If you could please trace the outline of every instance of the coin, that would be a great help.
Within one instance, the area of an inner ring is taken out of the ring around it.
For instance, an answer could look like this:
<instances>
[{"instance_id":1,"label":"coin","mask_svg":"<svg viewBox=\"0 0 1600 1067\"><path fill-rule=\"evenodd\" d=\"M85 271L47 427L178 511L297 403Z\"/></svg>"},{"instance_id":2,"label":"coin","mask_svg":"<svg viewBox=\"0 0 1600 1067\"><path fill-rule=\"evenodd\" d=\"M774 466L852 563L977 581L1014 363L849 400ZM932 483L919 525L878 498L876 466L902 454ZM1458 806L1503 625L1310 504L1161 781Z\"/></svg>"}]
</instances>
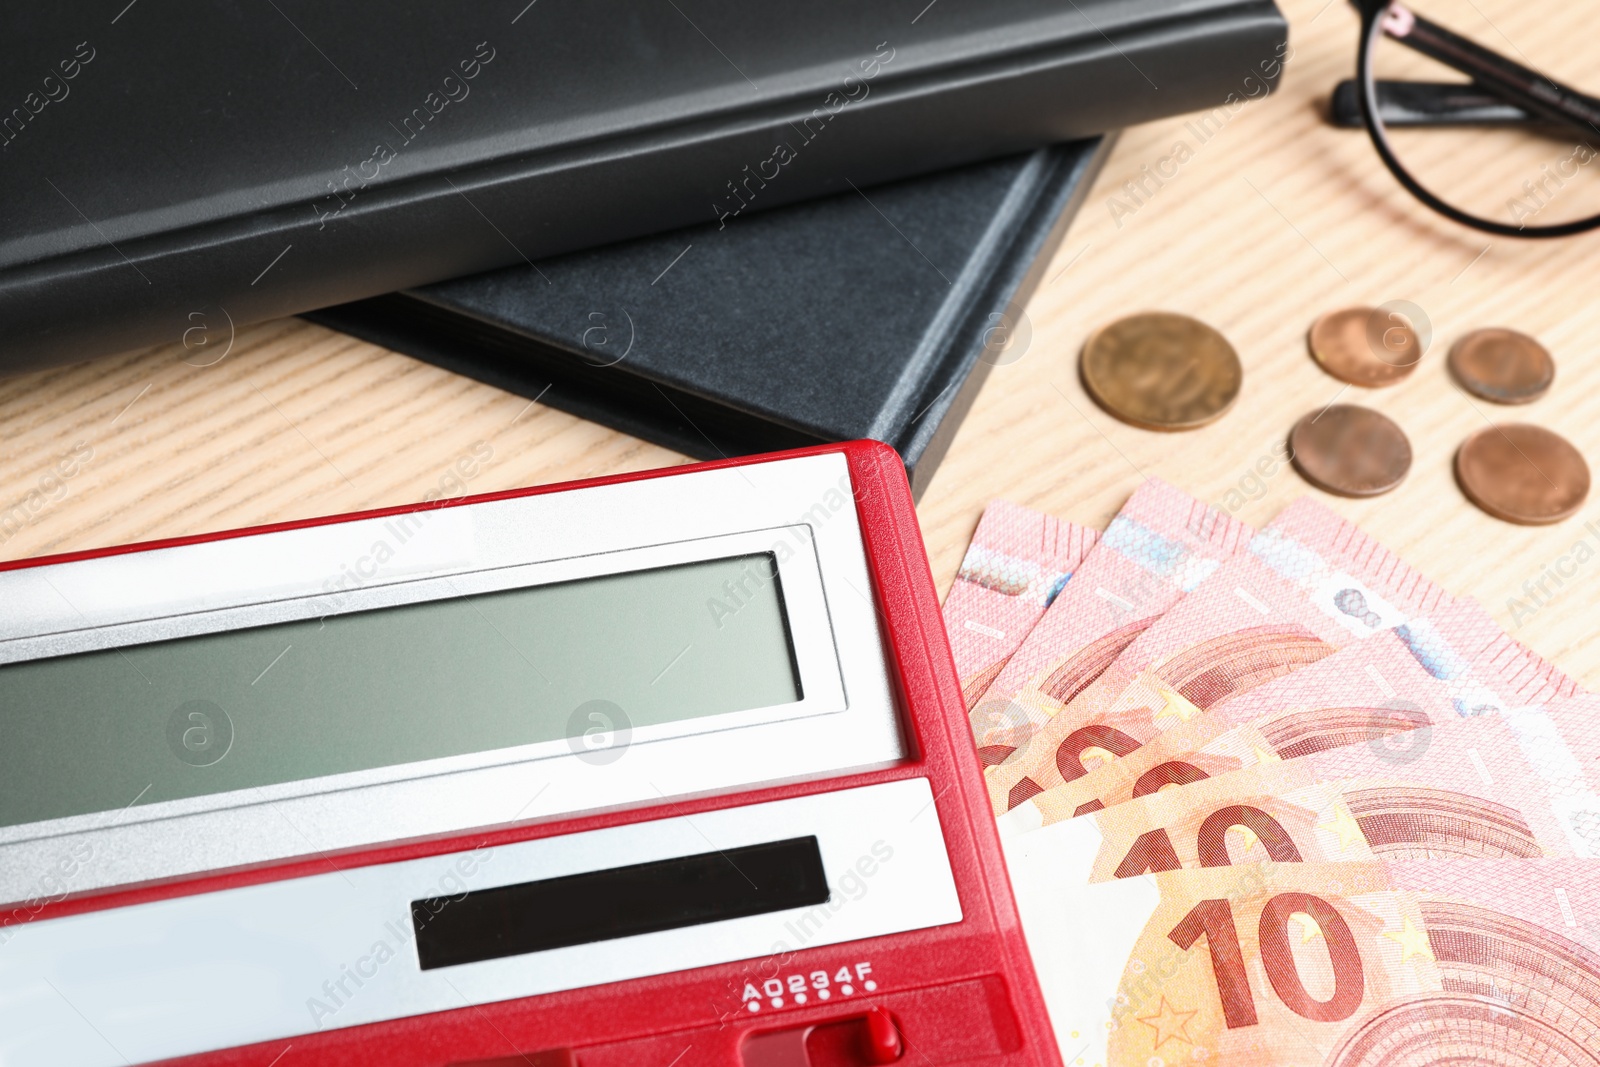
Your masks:
<instances>
[{"instance_id":1,"label":"coin","mask_svg":"<svg viewBox=\"0 0 1600 1067\"><path fill-rule=\"evenodd\" d=\"M1503 404L1522 404L1538 399L1551 387L1555 371L1554 362L1549 352L1535 339L1519 332L1500 327L1474 330L1463 336L1452 346L1447 362L1453 377L1468 392L1483 399Z\"/></svg>"},{"instance_id":2,"label":"coin","mask_svg":"<svg viewBox=\"0 0 1600 1067\"><path fill-rule=\"evenodd\" d=\"M1397 312L1364 307L1354 307L1326 313L1314 322L1308 334L1308 346L1313 357L1326 372L1342 381L1362 387L1375 388L1394 384L1409 376L1421 358L1422 346L1412 326Z\"/></svg>"},{"instance_id":3,"label":"coin","mask_svg":"<svg viewBox=\"0 0 1600 1067\"><path fill-rule=\"evenodd\" d=\"M1303 417L1294 427L1288 440L1293 464L1309 482L1329 492L1350 497L1376 496L1392 489L1404 479L1412 462L1412 449L1404 432L1390 419L1374 410L1354 405L1333 405Z\"/></svg>"},{"instance_id":4,"label":"coin","mask_svg":"<svg viewBox=\"0 0 1600 1067\"><path fill-rule=\"evenodd\" d=\"M1236 351L1218 331L1186 315L1149 311L1122 318L1096 330L1085 342L1079 366L1086 389L1099 405L1118 419L1147 430L1176 431L1198 428L1219 418L1236 400L1242 383L1242 369Z\"/></svg>"},{"instance_id":5,"label":"coin","mask_svg":"<svg viewBox=\"0 0 1600 1067\"><path fill-rule=\"evenodd\" d=\"M1488 427L1469 436L1458 449L1454 469L1461 488L1472 502L1494 517L1524 525L1538 525L1558 522L1573 515L1582 506L1591 485L1587 463L1576 448L1559 435L1536 425L1510 423Z\"/></svg>"}]
</instances>

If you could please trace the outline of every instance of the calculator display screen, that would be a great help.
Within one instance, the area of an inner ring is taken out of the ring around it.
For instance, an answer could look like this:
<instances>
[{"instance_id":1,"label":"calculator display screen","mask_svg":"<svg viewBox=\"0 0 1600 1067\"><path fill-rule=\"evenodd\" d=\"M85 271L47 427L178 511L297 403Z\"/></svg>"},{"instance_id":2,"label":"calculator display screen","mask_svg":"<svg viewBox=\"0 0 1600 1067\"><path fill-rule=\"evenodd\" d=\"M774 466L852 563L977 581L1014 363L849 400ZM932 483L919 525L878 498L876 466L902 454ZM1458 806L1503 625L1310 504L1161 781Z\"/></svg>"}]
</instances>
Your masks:
<instances>
[{"instance_id":1,"label":"calculator display screen","mask_svg":"<svg viewBox=\"0 0 1600 1067\"><path fill-rule=\"evenodd\" d=\"M142 805L562 740L578 750L615 741L615 732L797 702L802 695L775 559L769 552L723 558L72 654L0 666L0 827Z\"/></svg>"}]
</instances>

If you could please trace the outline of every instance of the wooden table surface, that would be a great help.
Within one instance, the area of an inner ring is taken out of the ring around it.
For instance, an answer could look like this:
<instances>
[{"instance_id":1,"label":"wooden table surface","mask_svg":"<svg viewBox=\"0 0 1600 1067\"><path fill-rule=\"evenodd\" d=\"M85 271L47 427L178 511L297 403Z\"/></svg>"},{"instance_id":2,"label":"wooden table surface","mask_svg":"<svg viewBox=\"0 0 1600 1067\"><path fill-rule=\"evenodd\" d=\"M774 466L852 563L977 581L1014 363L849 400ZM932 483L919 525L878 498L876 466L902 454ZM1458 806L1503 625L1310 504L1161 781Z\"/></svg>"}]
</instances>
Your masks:
<instances>
[{"instance_id":1,"label":"wooden table surface","mask_svg":"<svg viewBox=\"0 0 1600 1067\"><path fill-rule=\"evenodd\" d=\"M1144 476L1159 476L1256 524L1312 488L1272 455L1298 417L1336 399L1367 404L1392 416L1412 438L1416 463L1398 490L1370 501L1323 498L1453 592L1479 597L1514 635L1591 687L1600 682L1600 496L1560 526L1524 529L1491 519L1465 502L1450 473L1456 444L1491 421L1533 421L1555 429L1600 462L1600 302L1600 235L1544 243L1486 238L1430 217L1384 173L1362 133L1331 129L1319 116L1328 89L1353 68L1355 17L1339 0L1286 0L1293 49L1280 92L1199 122L1193 115L1127 130L1028 308L1032 341L990 377L919 506L928 550L940 589L947 588L984 502L998 496L1101 527ZM14 558L416 501L429 492L483 491L680 463L682 456L296 319L241 329L219 363L216 350L168 346L0 382L0 558ZM1239 350L1247 375L1237 408L1213 426L1180 436L1145 432L1114 421L1086 398L1075 369L1080 345L1091 328L1121 314L1157 307L1192 314L1223 330ZM1341 386L1307 358L1304 334L1317 313L1341 306L1405 300L1423 309L1433 341L1421 368L1400 386L1376 392ZM1538 336L1555 355L1559 371L1551 393L1528 408L1504 409L1471 399L1451 385L1442 358L1455 336L1485 325L1507 325ZM1495 47L1600 63L1596 35L1540 25L1536 4L1429 2L1427 12ZM1552 141L1539 148L1474 156L1469 172L1489 201L1510 196L1572 150ZM1444 159L1475 142L1432 132L1421 150ZM1148 168L1173 175L1135 197L1123 187ZM1593 72L1566 61L1558 73L1594 88Z\"/></svg>"}]
</instances>

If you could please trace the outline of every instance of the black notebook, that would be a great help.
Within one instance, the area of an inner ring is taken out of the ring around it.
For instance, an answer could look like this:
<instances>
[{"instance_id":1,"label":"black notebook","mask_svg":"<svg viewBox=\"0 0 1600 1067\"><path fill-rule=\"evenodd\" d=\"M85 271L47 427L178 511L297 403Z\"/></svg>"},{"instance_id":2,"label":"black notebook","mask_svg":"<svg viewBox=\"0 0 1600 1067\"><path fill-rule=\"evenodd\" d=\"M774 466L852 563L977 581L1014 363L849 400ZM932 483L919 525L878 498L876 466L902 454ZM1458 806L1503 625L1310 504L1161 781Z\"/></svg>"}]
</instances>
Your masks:
<instances>
[{"instance_id":1,"label":"black notebook","mask_svg":"<svg viewBox=\"0 0 1600 1067\"><path fill-rule=\"evenodd\" d=\"M779 209L329 308L305 317L702 459L841 440L873 437L898 449L920 494L988 370L998 361L1025 358L1032 330L1021 310L1109 148L1109 138L1097 138Z\"/></svg>"},{"instance_id":2,"label":"black notebook","mask_svg":"<svg viewBox=\"0 0 1600 1067\"><path fill-rule=\"evenodd\" d=\"M219 307L237 326L819 197L1032 149L1252 95L1277 80L1287 28L1272 0L813 0L787 4L714 0L491 0L481 3L340 4L307 0L174 4L60 0L8 6L0 39L0 374L182 339L195 312Z\"/></svg>"}]
</instances>

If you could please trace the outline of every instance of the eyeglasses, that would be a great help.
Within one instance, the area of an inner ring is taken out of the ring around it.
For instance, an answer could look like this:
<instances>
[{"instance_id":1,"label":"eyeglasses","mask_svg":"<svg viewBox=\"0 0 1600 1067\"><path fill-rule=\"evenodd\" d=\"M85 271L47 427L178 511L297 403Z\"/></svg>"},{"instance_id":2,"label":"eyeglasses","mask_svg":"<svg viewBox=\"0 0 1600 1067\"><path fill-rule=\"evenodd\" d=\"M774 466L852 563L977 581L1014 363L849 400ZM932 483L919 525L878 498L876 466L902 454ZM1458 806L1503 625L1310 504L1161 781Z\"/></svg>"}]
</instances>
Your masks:
<instances>
[{"instance_id":1,"label":"eyeglasses","mask_svg":"<svg viewBox=\"0 0 1600 1067\"><path fill-rule=\"evenodd\" d=\"M1462 225L1506 237L1545 238L1568 236L1600 227L1600 213L1564 221L1530 223L1530 219L1543 213L1578 170L1600 155L1592 145L1600 142L1600 101L1420 16L1404 5L1383 0L1353 0L1362 17L1356 80L1339 84L1331 102L1332 119L1342 125L1364 125L1381 160L1402 186L1433 211ZM1562 136L1573 146L1566 157L1534 167L1524 145L1512 146L1526 157L1522 172L1533 171L1506 200L1508 220L1489 218L1480 209L1459 207L1467 185L1481 194L1486 181L1471 164L1474 159L1496 164L1494 134L1479 128L1465 159L1439 160L1440 152L1400 150L1393 131L1414 127L1502 127L1521 135ZM1457 83L1383 79L1379 67L1414 67L1416 62L1396 61L1396 44L1469 76L1471 82ZM1571 0L1553 4L1521 4L1521 13L1534 20L1563 11ZM1432 156L1428 184L1401 157L1413 160ZM1436 192L1442 174L1446 185L1463 187L1445 197ZM1546 40L1558 31L1535 21ZM1468 9L1484 22L1488 19L1475 3Z\"/></svg>"}]
</instances>

